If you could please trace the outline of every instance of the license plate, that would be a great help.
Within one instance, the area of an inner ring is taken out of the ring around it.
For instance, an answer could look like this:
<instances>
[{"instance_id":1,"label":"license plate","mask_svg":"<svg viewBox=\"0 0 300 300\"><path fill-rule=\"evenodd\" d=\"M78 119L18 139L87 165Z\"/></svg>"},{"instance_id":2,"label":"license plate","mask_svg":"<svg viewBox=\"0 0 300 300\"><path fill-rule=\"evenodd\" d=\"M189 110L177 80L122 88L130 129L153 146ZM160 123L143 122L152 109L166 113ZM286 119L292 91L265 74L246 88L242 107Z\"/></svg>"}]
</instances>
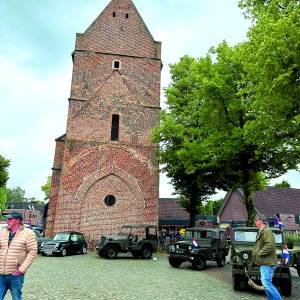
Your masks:
<instances>
[{"instance_id":1,"label":"license plate","mask_svg":"<svg viewBox=\"0 0 300 300\"><path fill-rule=\"evenodd\" d=\"M52 251L45 251L45 254L48 255L52 255Z\"/></svg>"},{"instance_id":2,"label":"license plate","mask_svg":"<svg viewBox=\"0 0 300 300\"><path fill-rule=\"evenodd\" d=\"M250 278L250 279L255 280L260 280L260 276L251 275Z\"/></svg>"}]
</instances>

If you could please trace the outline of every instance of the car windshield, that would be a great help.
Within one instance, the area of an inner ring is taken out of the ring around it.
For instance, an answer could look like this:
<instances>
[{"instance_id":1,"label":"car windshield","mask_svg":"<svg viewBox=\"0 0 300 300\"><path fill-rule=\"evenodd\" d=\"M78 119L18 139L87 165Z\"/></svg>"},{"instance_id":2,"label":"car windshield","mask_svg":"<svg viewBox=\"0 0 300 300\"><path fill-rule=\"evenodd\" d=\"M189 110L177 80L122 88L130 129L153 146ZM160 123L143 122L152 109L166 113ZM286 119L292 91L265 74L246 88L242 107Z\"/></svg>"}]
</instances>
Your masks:
<instances>
[{"instance_id":1,"label":"car windshield","mask_svg":"<svg viewBox=\"0 0 300 300\"><path fill-rule=\"evenodd\" d=\"M68 233L58 233L54 236L53 240L56 241L68 241L70 236L70 234Z\"/></svg>"},{"instance_id":2,"label":"car windshield","mask_svg":"<svg viewBox=\"0 0 300 300\"><path fill-rule=\"evenodd\" d=\"M242 231L239 230L234 232L234 240L240 242L250 242L254 243L256 239L257 231ZM273 232L275 238L275 242L278 243L282 243L282 234L279 232Z\"/></svg>"},{"instance_id":3,"label":"car windshield","mask_svg":"<svg viewBox=\"0 0 300 300\"><path fill-rule=\"evenodd\" d=\"M194 238L199 239L216 238L218 237L216 232L210 230L192 231L186 230L185 234L185 238L188 239Z\"/></svg>"}]
</instances>

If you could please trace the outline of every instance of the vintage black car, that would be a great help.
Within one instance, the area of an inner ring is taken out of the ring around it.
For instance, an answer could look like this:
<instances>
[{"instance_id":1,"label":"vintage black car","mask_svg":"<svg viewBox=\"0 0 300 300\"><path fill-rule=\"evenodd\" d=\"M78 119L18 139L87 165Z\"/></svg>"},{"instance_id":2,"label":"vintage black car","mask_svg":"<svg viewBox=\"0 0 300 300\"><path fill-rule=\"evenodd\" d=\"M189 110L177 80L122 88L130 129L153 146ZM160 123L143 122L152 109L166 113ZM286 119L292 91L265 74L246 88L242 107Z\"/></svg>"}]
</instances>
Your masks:
<instances>
[{"instance_id":1,"label":"vintage black car","mask_svg":"<svg viewBox=\"0 0 300 300\"><path fill-rule=\"evenodd\" d=\"M40 253L40 250L41 244L47 242L51 240L51 238L44 237L39 230L37 230L33 229L34 234L35 232L38 248L38 253Z\"/></svg>"},{"instance_id":2,"label":"vintage black car","mask_svg":"<svg viewBox=\"0 0 300 300\"><path fill-rule=\"evenodd\" d=\"M97 246L96 245L96 250L99 256L111 259L116 258L119 252L124 253L130 252L134 257L141 257L145 259L149 259L152 257L152 253L156 251L158 243L157 234L157 225L138 224L136 225L126 225L122 226L121 231L116 235L105 235L101 237Z\"/></svg>"},{"instance_id":3,"label":"vintage black car","mask_svg":"<svg viewBox=\"0 0 300 300\"><path fill-rule=\"evenodd\" d=\"M179 268L182 263L186 261L191 262L193 269L198 270L203 270L206 266L206 261L215 261L219 267L224 267L226 262L226 255L228 254L229 248L224 230L218 228L204 227L198 228L190 228L186 229L184 239L185 240L179 241L172 245L170 245L169 252L169 262L172 267Z\"/></svg>"},{"instance_id":4,"label":"vintage black car","mask_svg":"<svg viewBox=\"0 0 300 300\"><path fill-rule=\"evenodd\" d=\"M62 232L56 233L52 240L42 243L40 247L40 252L42 256L55 255L66 256L67 254L76 253L87 254L87 243L82 233L71 231L69 232Z\"/></svg>"}]
</instances>

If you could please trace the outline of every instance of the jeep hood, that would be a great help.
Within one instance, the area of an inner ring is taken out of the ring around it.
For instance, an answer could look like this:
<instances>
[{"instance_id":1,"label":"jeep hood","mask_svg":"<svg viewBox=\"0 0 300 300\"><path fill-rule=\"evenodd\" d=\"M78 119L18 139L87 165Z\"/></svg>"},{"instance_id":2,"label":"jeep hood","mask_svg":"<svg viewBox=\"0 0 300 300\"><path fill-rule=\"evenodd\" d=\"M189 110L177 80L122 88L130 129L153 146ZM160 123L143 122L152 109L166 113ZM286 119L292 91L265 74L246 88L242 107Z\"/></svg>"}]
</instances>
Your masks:
<instances>
[{"instance_id":1,"label":"jeep hood","mask_svg":"<svg viewBox=\"0 0 300 300\"><path fill-rule=\"evenodd\" d=\"M234 245L233 249L234 249L236 253L239 253L243 251L252 251L253 249L254 244L249 245L240 243L234 243ZM276 254L278 255L282 252L281 247L281 246L276 245Z\"/></svg>"}]
</instances>

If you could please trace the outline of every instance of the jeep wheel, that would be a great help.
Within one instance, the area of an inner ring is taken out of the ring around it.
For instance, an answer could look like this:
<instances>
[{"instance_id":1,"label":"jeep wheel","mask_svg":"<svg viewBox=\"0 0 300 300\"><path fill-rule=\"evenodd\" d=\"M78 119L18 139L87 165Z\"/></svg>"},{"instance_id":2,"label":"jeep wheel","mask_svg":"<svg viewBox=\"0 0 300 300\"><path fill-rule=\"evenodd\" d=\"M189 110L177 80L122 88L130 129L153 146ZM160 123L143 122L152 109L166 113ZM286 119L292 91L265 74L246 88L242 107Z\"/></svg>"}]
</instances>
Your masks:
<instances>
[{"instance_id":1,"label":"jeep wheel","mask_svg":"<svg viewBox=\"0 0 300 300\"><path fill-rule=\"evenodd\" d=\"M118 253L118 251L116 247L114 246L108 246L105 251L105 257L109 259L113 259L117 257Z\"/></svg>"},{"instance_id":2,"label":"jeep wheel","mask_svg":"<svg viewBox=\"0 0 300 300\"><path fill-rule=\"evenodd\" d=\"M103 250L97 252L100 257L105 257L105 254Z\"/></svg>"},{"instance_id":3,"label":"jeep wheel","mask_svg":"<svg viewBox=\"0 0 300 300\"><path fill-rule=\"evenodd\" d=\"M226 263L226 258L224 253L223 252L219 254L216 258L216 262L219 267L224 267Z\"/></svg>"},{"instance_id":4,"label":"jeep wheel","mask_svg":"<svg viewBox=\"0 0 300 300\"><path fill-rule=\"evenodd\" d=\"M279 284L280 290L282 295L287 297L291 296L292 290L292 280L291 275L289 269L287 274L288 276L288 278L284 278L280 279Z\"/></svg>"},{"instance_id":5,"label":"jeep wheel","mask_svg":"<svg viewBox=\"0 0 300 300\"><path fill-rule=\"evenodd\" d=\"M140 257L141 253L138 251L131 251L132 256L136 258Z\"/></svg>"},{"instance_id":6,"label":"jeep wheel","mask_svg":"<svg viewBox=\"0 0 300 300\"><path fill-rule=\"evenodd\" d=\"M233 289L235 291L241 291L241 277L238 275L232 275Z\"/></svg>"},{"instance_id":7,"label":"jeep wheel","mask_svg":"<svg viewBox=\"0 0 300 300\"><path fill-rule=\"evenodd\" d=\"M198 270L203 270L206 266L206 259L202 256L198 256L200 257L195 257L195 259L192 263L192 265L193 269Z\"/></svg>"},{"instance_id":8,"label":"jeep wheel","mask_svg":"<svg viewBox=\"0 0 300 300\"><path fill-rule=\"evenodd\" d=\"M148 246L144 246L141 251L141 254L142 258L146 259L150 259L152 256L152 249Z\"/></svg>"},{"instance_id":9,"label":"jeep wheel","mask_svg":"<svg viewBox=\"0 0 300 300\"><path fill-rule=\"evenodd\" d=\"M67 252L65 248L62 248L61 252L60 253L62 257L66 256L67 254Z\"/></svg>"},{"instance_id":10,"label":"jeep wheel","mask_svg":"<svg viewBox=\"0 0 300 300\"><path fill-rule=\"evenodd\" d=\"M169 262L171 266L175 268L179 268L182 263L182 261L178 259L170 257L169 258Z\"/></svg>"},{"instance_id":11,"label":"jeep wheel","mask_svg":"<svg viewBox=\"0 0 300 300\"><path fill-rule=\"evenodd\" d=\"M86 254L87 252L87 247L85 246L83 246L80 251L81 254Z\"/></svg>"}]
</instances>

